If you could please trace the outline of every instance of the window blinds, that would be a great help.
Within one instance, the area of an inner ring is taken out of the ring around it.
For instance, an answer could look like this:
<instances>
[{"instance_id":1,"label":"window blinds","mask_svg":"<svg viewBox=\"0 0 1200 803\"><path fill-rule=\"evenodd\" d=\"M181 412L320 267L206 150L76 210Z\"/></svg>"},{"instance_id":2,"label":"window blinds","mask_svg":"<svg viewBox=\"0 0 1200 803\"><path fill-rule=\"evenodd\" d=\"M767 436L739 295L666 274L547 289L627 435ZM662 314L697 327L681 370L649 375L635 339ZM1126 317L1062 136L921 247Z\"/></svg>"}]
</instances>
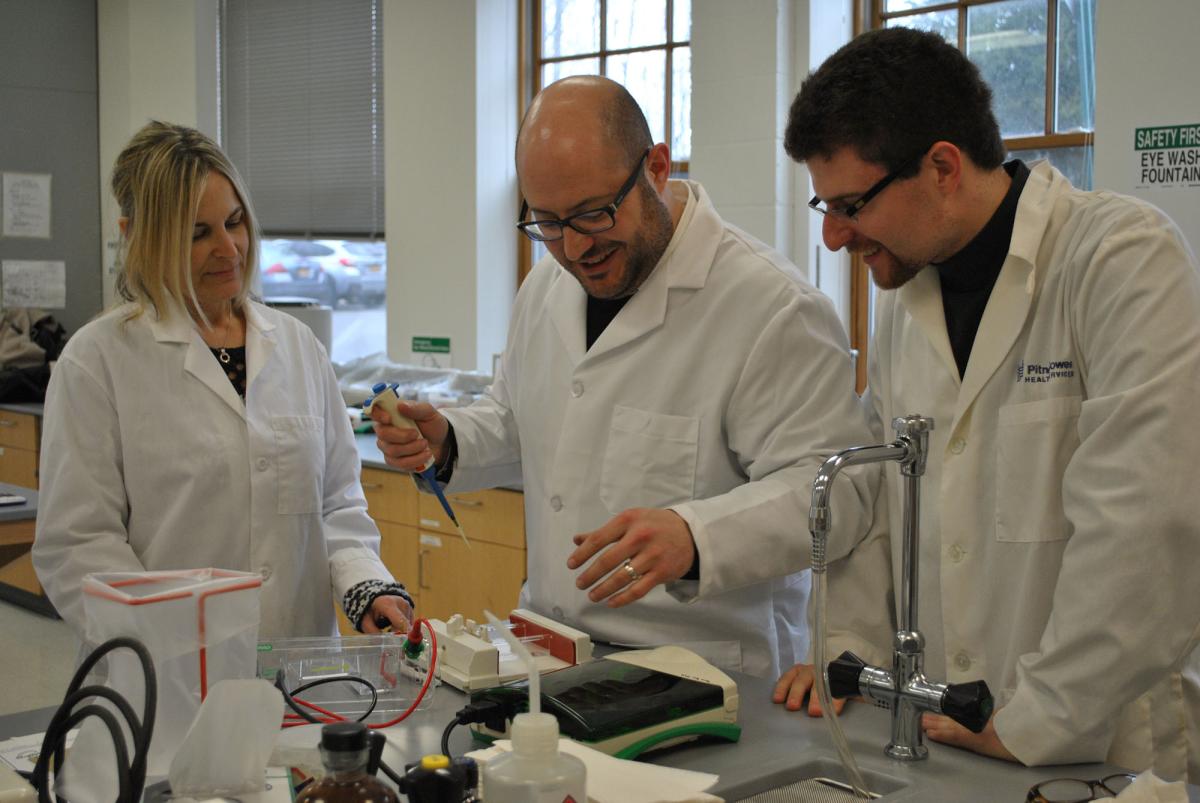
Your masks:
<instances>
[{"instance_id":1,"label":"window blinds","mask_svg":"<svg viewBox=\"0 0 1200 803\"><path fill-rule=\"evenodd\" d=\"M221 106L223 146L247 182L263 232L274 236L382 237L384 222L381 0L223 0L221 7Z\"/></svg>"}]
</instances>

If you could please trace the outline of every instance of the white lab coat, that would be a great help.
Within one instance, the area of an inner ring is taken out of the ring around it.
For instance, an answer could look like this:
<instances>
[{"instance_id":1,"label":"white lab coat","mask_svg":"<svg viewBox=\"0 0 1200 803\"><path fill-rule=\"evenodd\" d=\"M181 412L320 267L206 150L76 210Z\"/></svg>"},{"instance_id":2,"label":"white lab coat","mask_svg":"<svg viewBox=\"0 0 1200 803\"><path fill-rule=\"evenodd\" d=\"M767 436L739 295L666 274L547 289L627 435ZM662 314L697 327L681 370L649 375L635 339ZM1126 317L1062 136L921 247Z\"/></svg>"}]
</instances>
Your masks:
<instances>
[{"instance_id":1,"label":"white lab coat","mask_svg":"<svg viewBox=\"0 0 1200 803\"><path fill-rule=\"evenodd\" d=\"M1045 162L1034 167L1020 198L1010 249L985 311L961 382L948 339L937 273L927 269L897 292L881 293L869 383L879 422L916 412L936 419L922 491L919 626L927 638L926 668L933 679L986 680L1002 708L996 715L996 731L1006 747L1027 765L1107 760L1137 770L1153 765L1159 775L1200 781L1196 727L1200 686L1193 650L1200 632L1200 495L1193 462L1200 453L1200 428L1194 423L1200 394L1200 274L1176 226L1150 205L1106 192L1079 192ZM866 546L831 577L830 619L865 617L861 605L887 583L888 555ZM902 484L897 469L885 470L893 570L899 583ZM877 622L873 660L890 661L886 622Z\"/></svg>"},{"instance_id":2,"label":"white lab coat","mask_svg":"<svg viewBox=\"0 0 1200 803\"><path fill-rule=\"evenodd\" d=\"M260 638L332 635L337 629L332 602L360 580L392 578L378 557L379 533L367 512L359 478L360 464L343 401L326 354L309 329L290 316L252 302L247 307L248 384L245 404L185 313L177 312L162 322L151 312L124 323L129 306L113 310L87 325L71 338L56 366L47 392L41 454L41 487L33 561L43 587L59 613L81 634L85 631L80 582L85 573L213 567L262 573Z\"/></svg>"},{"instance_id":3,"label":"white lab coat","mask_svg":"<svg viewBox=\"0 0 1200 803\"><path fill-rule=\"evenodd\" d=\"M536 265L518 293L502 363L487 398L468 408L444 411L455 429L460 451L450 491L523 481L528 550L527 579L521 602L598 638L624 644L687 644L719 665L766 677L803 656L808 644L806 614L810 541L806 525L811 483L821 460L845 444L864 443L870 436L856 395L846 337L830 302L778 254L721 220L699 183L671 182L671 188L687 205L660 264L592 346L585 348L586 296L578 282L547 256ZM566 566L574 535L594 529L630 507L672 507L689 523L701 560L701 579L671 584L676 600L660 585L642 600L617 610L589 601ZM835 494L836 553L865 531L873 507L877 473L863 470L839 480Z\"/></svg>"}]
</instances>

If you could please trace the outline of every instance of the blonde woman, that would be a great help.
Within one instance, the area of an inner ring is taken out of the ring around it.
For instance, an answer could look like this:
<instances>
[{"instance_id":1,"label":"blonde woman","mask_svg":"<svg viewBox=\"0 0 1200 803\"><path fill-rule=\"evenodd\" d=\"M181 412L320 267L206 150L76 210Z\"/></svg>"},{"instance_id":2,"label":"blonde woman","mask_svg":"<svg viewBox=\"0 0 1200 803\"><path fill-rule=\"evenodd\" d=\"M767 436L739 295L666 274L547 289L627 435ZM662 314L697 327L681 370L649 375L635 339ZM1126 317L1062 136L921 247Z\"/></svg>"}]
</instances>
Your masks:
<instances>
[{"instance_id":1,"label":"blonde woman","mask_svg":"<svg viewBox=\"0 0 1200 803\"><path fill-rule=\"evenodd\" d=\"M401 631L412 617L411 599L379 560L379 532L367 513L359 478L359 460L334 374L323 348L303 323L251 300L250 283L255 273L258 237L248 195L235 168L212 141L194 129L153 121L137 133L118 158L112 176L125 252L118 288L124 302L79 330L59 358L47 392L42 444L40 501L33 560L43 587L60 614L82 635L85 629L80 580L89 572L217 567L262 573L260 637L325 636L336 631L331 594L363 632L377 632L383 623Z\"/></svg>"}]
</instances>

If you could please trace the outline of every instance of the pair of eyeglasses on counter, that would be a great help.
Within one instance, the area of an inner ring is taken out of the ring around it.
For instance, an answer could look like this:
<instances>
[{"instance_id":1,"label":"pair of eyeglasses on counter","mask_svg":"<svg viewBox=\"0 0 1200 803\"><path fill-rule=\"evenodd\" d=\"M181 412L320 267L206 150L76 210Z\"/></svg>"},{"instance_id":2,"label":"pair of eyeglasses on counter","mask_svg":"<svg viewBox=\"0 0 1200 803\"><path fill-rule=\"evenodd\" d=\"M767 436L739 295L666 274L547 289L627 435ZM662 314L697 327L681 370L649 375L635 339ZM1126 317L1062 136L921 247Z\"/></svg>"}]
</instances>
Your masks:
<instances>
[{"instance_id":1,"label":"pair of eyeglasses on counter","mask_svg":"<svg viewBox=\"0 0 1200 803\"><path fill-rule=\"evenodd\" d=\"M1026 803L1086 803L1115 797L1135 780L1137 776L1129 773L1117 773L1097 780L1086 780L1066 778L1054 779L1041 782L1030 788L1027 794Z\"/></svg>"}]
</instances>

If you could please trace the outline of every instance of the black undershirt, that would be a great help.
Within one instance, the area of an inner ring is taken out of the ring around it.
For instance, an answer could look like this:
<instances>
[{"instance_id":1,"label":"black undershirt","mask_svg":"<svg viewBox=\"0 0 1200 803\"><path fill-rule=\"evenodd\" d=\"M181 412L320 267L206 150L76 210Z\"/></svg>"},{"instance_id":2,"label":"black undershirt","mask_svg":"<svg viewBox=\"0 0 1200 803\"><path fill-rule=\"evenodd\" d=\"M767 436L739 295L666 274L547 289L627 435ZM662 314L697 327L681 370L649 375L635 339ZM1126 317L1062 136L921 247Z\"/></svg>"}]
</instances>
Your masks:
<instances>
[{"instance_id":1,"label":"black undershirt","mask_svg":"<svg viewBox=\"0 0 1200 803\"><path fill-rule=\"evenodd\" d=\"M933 265L938 271L948 334L960 377L964 376L975 338L989 298L1008 253L1015 221L1018 200L1030 171L1019 159L1003 165L1012 180L1007 193L994 214L977 236L960 251L942 263Z\"/></svg>"},{"instance_id":2,"label":"black undershirt","mask_svg":"<svg viewBox=\"0 0 1200 803\"><path fill-rule=\"evenodd\" d=\"M632 296L613 299L601 299L588 295L587 299L586 322L586 348L590 349L595 342Z\"/></svg>"}]
</instances>

